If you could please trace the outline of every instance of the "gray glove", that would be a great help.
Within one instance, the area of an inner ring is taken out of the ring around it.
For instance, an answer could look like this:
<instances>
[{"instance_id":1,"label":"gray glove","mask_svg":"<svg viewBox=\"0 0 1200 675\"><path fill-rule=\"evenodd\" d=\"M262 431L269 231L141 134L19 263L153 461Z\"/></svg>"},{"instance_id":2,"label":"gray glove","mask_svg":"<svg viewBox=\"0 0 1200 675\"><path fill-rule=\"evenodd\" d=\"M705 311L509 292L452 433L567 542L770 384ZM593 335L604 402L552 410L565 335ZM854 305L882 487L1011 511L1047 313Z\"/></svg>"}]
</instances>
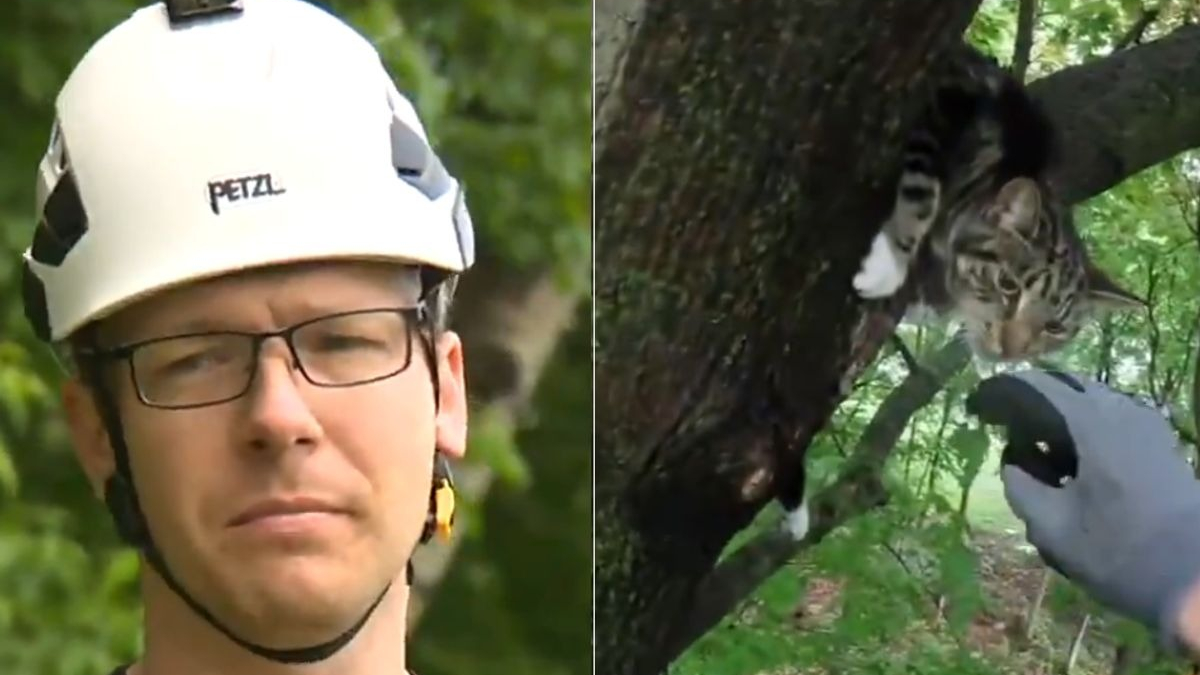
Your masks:
<instances>
[{"instance_id":1,"label":"gray glove","mask_svg":"<svg viewBox=\"0 0 1200 675\"><path fill-rule=\"evenodd\" d=\"M1200 577L1200 487L1190 466L1177 451L1178 441L1163 415L1132 398L1095 382L1058 373L1026 371L987 378L967 400L967 409L986 423L1007 426L1010 440L1004 452L1002 474L1007 499L1016 515L1026 524L1027 538L1049 564L1113 609L1156 630L1164 646L1177 649L1176 622L1185 590Z\"/></svg>"}]
</instances>

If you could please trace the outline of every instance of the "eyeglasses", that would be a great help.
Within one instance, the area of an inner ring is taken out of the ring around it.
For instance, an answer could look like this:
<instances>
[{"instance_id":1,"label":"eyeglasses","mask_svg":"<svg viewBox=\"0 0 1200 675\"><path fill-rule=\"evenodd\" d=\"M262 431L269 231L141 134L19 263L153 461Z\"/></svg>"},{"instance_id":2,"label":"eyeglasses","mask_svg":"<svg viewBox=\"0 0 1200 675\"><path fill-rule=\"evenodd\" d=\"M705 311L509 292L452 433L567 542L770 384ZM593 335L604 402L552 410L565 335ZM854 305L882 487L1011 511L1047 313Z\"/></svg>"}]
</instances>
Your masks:
<instances>
[{"instance_id":1,"label":"eyeglasses","mask_svg":"<svg viewBox=\"0 0 1200 675\"><path fill-rule=\"evenodd\" d=\"M274 332L211 331L150 339L110 349L85 352L85 356L127 361L139 400L147 406L168 409L184 409L215 405L236 399L248 393L254 380L263 343L272 337L280 337L287 343L295 366L312 385L323 387L349 387L371 383L398 375L410 365L412 354L412 329L422 318L422 307L357 310L322 316Z\"/></svg>"}]
</instances>

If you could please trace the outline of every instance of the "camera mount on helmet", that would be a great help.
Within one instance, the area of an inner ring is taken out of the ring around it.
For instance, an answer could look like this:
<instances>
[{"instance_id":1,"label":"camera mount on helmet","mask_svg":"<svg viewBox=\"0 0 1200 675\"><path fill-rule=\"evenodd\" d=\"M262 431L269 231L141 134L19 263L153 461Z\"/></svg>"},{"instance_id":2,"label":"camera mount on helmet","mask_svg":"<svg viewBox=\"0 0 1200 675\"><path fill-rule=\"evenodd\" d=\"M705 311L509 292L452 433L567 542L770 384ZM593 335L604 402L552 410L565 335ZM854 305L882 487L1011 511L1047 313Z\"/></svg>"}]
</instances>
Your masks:
<instances>
[{"instance_id":1,"label":"camera mount on helmet","mask_svg":"<svg viewBox=\"0 0 1200 675\"><path fill-rule=\"evenodd\" d=\"M171 25L176 26L204 17L231 12L240 12L244 9L242 0L164 0Z\"/></svg>"}]
</instances>

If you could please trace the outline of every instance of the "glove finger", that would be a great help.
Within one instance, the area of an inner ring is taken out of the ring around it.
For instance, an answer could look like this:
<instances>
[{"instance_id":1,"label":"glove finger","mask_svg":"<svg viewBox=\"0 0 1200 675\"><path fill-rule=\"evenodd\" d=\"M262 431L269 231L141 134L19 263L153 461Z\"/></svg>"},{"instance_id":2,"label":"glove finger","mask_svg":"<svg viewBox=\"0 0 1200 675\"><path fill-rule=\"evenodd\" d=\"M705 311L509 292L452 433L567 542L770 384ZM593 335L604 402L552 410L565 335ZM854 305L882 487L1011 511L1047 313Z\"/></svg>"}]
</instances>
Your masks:
<instances>
[{"instance_id":1,"label":"glove finger","mask_svg":"<svg viewBox=\"0 0 1200 675\"><path fill-rule=\"evenodd\" d=\"M1061 486L1065 477L1078 478L1078 456L1072 443L1050 442L1041 441L1027 434L1027 430L1017 427L1013 427L1008 430L1008 441L1001 454L1001 466L1015 465L1039 481L1050 486Z\"/></svg>"},{"instance_id":2,"label":"glove finger","mask_svg":"<svg viewBox=\"0 0 1200 675\"><path fill-rule=\"evenodd\" d=\"M1061 576L1072 581L1077 581L1069 570L1064 565L1060 563L1056 557L1049 553L1046 549L1035 546L1039 556L1045 564L1056 572Z\"/></svg>"},{"instance_id":3,"label":"glove finger","mask_svg":"<svg viewBox=\"0 0 1200 675\"><path fill-rule=\"evenodd\" d=\"M967 412L978 416L984 423L1022 429L1025 435L1034 439L1064 443L1070 441L1070 429L1060 409L1063 404L1070 404L1081 395L1057 377L1040 373L1023 373L1019 375L998 375L983 381L967 399L966 406Z\"/></svg>"},{"instance_id":4,"label":"glove finger","mask_svg":"<svg viewBox=\"0 0 1200 675\"><path fill-rule=\"evenodd\" d=\"M1025 522L1027 539L1033 546L1044 563L1065 578L1074 580L1073 571L1061 561L1053 549L1053 544L1065 526L1068 495L1063 494L1067 487L1056 488L1047 485L1015 466L1006 466L1001 469L1006 498L1019 518Z\"/></svg>"},{"instance_id":5,"label":"glove finger","mask_svg":"<svg viewBox=\"0 0 1200 675\"><path fill-rule=\"evenodd\" d=\"M1015 465L1007 465L1002 468L1001 475L1006 499L1015 514L1026 524L1029 541L1039 548L1054 548L1051 544L1065 531L1072 507L1070 499L1075 483L1060 487L1052 487L1036 479Z\"/></svg>"}]
</instances>

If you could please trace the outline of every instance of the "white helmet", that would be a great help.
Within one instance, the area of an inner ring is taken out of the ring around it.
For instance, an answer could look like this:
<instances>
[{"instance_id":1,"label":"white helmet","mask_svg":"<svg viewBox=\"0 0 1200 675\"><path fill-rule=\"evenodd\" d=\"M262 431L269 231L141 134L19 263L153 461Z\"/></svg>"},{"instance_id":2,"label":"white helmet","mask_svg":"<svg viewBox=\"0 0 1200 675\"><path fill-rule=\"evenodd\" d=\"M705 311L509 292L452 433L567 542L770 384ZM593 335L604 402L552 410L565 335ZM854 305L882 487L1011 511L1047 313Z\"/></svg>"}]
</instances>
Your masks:
<instances>
[{"instance_id":1,"label":"white helmet","mask_svg":"<svg viewBox=\"0 0 1200 675\"><path fill-rule=\"evenodd\" d=\"M441 166L412 104L396 90L372 45L339 19L301 0L207 0L193 3L204 16L172 22L162 2L139 10L93 45L66 81L56 101L57 120L38 174L38 226L33 245L25 252L25 310L40 337L54 342L140 298L177 284L248 268L293 261L340 258L392 260L447 274L461 272L473 263L473 233L460 184Z\"/></svg>"}]
</instances>

